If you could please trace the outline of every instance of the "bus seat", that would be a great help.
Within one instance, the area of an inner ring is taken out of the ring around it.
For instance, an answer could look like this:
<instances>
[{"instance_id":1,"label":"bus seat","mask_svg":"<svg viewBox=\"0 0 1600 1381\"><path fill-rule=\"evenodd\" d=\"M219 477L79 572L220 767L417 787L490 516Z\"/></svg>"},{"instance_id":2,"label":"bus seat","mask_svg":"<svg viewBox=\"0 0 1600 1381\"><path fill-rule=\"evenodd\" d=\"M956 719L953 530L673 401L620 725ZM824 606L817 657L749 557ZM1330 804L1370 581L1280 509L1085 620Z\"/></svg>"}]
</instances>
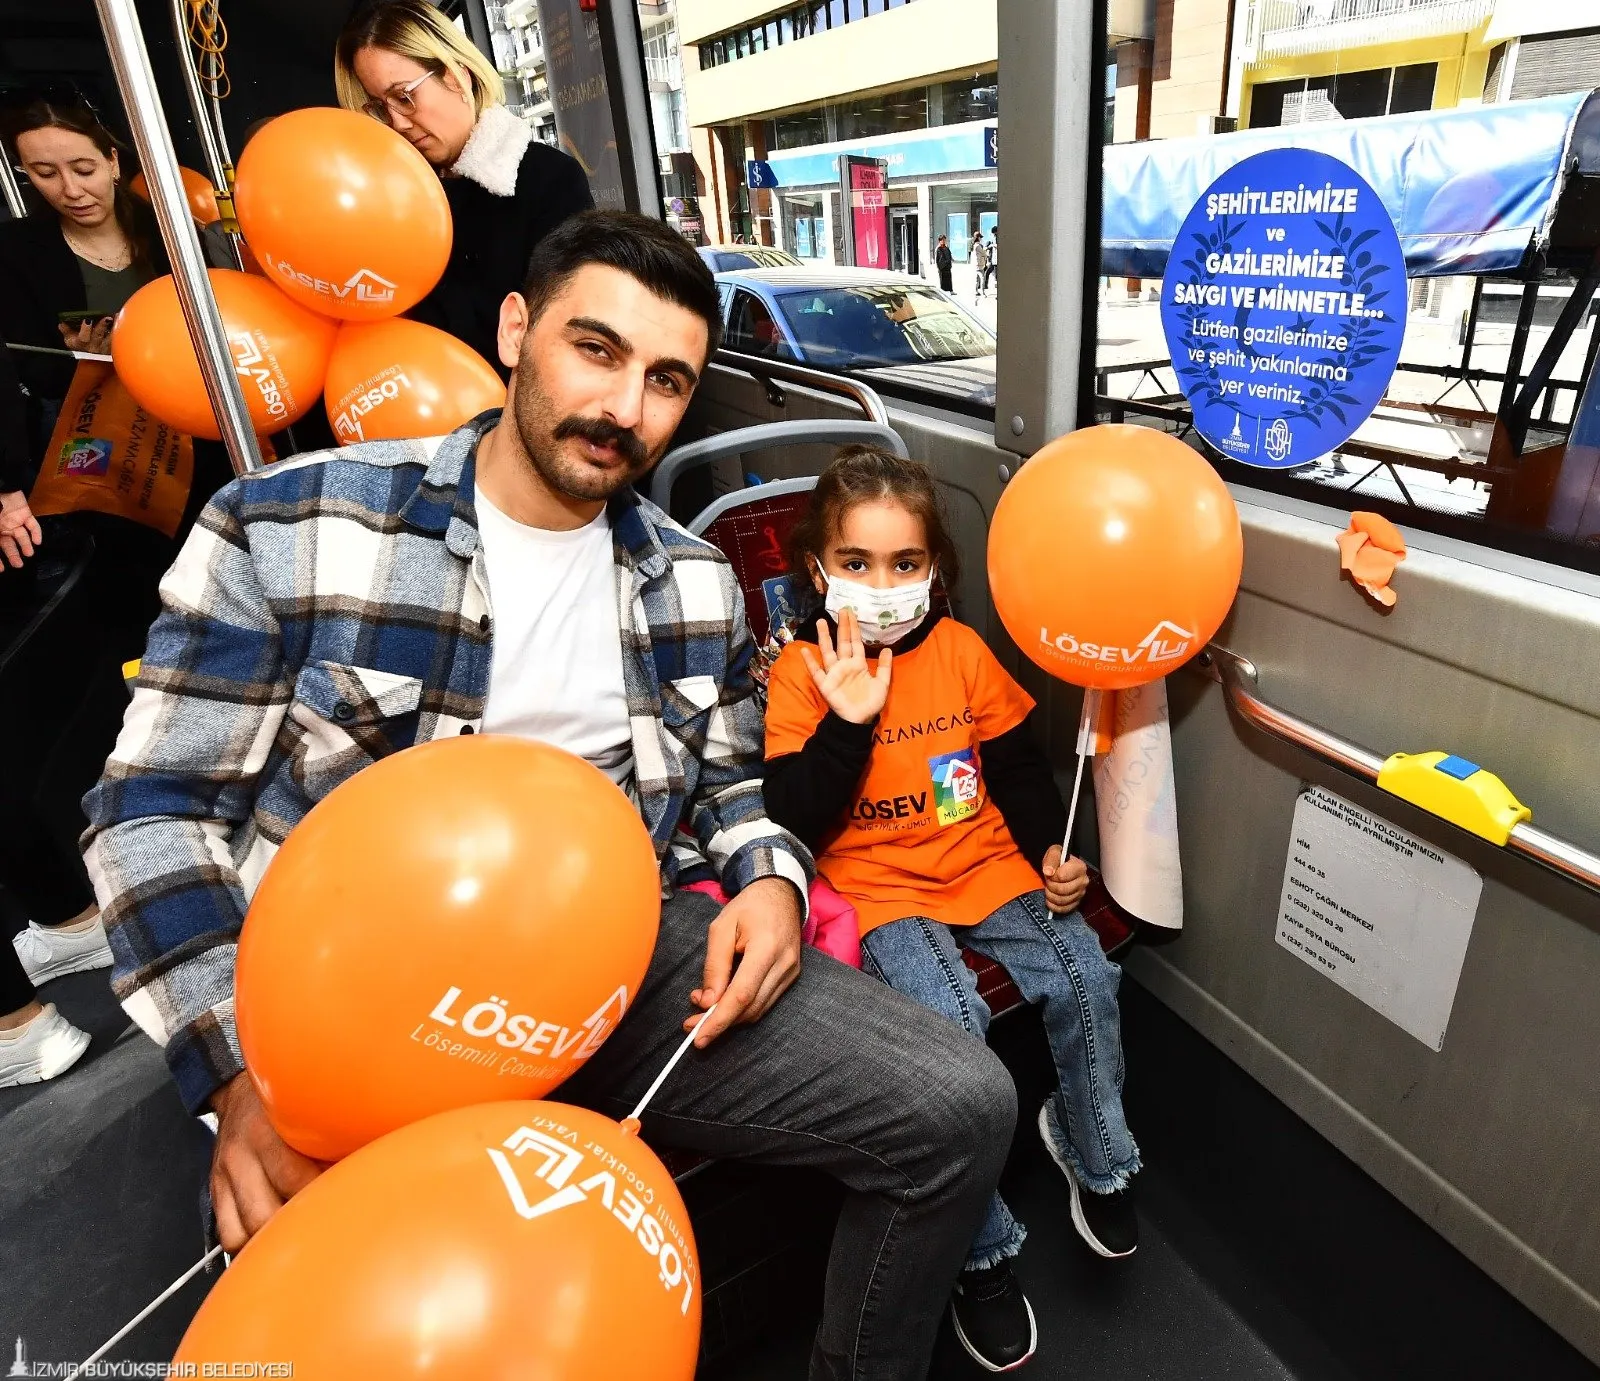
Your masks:
<instances>
[{"instance_id":1,"label":"bus seat","mask_svg":"<svg viewBox=\"0 0 1600 1381\"><path fill-rule=\"evenodd\" d=\"M758 647L766 643L774 621L797 616L798 610L787 576L785 544L790 531L806 509L816 476L770 482L730 493L715 501L689 524L689 530L719 548L727 556L741 586L752 638Z\"/></svg>"},{"instance_id":2,"label":"bus seat","mask_svg":"<svg viewBox=\"0 0 1600 1381\"><path fill-rule=\"evenodd\" d=\"M871 421L820 418L777 421L724 431L674 448L659 462L650 478L648 498L663 511L672 513L675 486L687 475L726 460L740 460L750 453L781 448L825 444L871 444L905 458L908 454L903 439L889 426ZM735 473L745 475L747 467L740 463ZM701 515L702 519L712 510L706 509Z\"/></svg>"}]
</instances>

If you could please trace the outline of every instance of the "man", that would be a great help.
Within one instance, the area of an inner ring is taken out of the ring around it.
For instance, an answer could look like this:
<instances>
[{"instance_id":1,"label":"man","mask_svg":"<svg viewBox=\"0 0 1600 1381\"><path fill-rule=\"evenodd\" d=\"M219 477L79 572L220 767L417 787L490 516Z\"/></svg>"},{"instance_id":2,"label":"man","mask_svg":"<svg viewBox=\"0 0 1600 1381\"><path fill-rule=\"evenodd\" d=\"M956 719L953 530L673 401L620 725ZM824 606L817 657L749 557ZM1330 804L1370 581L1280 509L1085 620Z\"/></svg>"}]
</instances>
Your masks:
<instances>
[{"instance_id":1,"label":"man","mask_svg":"<svg viewBox=\"0 0 1600 1381\"><path fill-rule=\"evenodd\" d=\"M939 235L937 242L935 257L940 289L947 292L953 292L953 256L948 244L947 236Z\"/></svg>"},{"instance_id":2,"label":"man","mask_svg":"<svg viewBox=\"0 0 1600 1381\"><path fill-rule=\"evenodd\" d=\"M1010 1078L982 1044L867 977L800 947L809 855L763 813L760 714L752 697L751 644L738 587L725 560L640 498L630 485L663 454L720 335L716 284L692 248L661 224L613 212L574 217L535 249L525 289L502 305L497 350L512 372L507 404L436 442L381 442L298 458L235 482L216 496L172 570L122 737L88 805L87 859L112 932L116 989L139 1024L164 1043L185 1104L220 1116L211 1185L224 1245L235 1250L321 1169L279 1140L244 1074L233 1022L234 949L248 895L277 845L317 799L382 753L474 730L527 734L583 754L629 792L654 836L665 896L658 944L639 996L616 1032L558 1096L622 1117L702 1010L718 1007L646 1116L646 1133L662 1143L825 1170L847 1186L811 1368L813 1378L917 1378L926 1374L940 1311L1006 1156L1016 1109ZM709 864L733 899L726 908L672 886L684 870Z\"/></svg>"},{"instance_id":3,"label":"man","mask_svg":"<svg viewBox=\"0 0 1600 1381\"><path fill-rule=\"evenodd\" d=\"M991 231L991 237L987 247L987 260L984 279L984 291L988 291L992 283L997 282L998 272L998 224Z\"/></svg>"}]
</instances>

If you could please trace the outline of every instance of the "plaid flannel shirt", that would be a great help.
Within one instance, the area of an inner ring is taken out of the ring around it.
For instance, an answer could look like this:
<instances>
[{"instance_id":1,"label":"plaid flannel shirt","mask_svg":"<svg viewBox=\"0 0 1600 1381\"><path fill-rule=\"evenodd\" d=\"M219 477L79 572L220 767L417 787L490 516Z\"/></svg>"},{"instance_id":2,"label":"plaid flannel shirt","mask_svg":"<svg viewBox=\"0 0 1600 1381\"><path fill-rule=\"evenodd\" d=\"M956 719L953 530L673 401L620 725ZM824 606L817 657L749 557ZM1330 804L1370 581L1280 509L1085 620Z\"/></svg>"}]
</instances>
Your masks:
<instances>
[{"instance_id":1,"label":"plaid flannel shirt","mask_svg":"<svg viewBox=\"0 0 1600 1381\"><path fill-rule=\"evenodd\" d=\"M250 896L283 838L318 800L380 755L480 727L491 672L492 612L475 516L473 479L476 442L499 416L491 412L440 440L379 442L293 459L231 483L212 500L161 586L162 602L122 731L102 779L86 799L85 855L114 953L113 987L132 1019L165 1047L184 1102L194 1112L243 1067L234 1025L233 986L236 942ZM730 895L757 878L781 875L805 895L813 865L803 845L766 819L762 791L762 715L752 695L751 646L740 589L722 553L687 533L629 489L609 503L638 804L661 862L664 896L683 868L711 865Z\"/></svg>"}]
</instances>

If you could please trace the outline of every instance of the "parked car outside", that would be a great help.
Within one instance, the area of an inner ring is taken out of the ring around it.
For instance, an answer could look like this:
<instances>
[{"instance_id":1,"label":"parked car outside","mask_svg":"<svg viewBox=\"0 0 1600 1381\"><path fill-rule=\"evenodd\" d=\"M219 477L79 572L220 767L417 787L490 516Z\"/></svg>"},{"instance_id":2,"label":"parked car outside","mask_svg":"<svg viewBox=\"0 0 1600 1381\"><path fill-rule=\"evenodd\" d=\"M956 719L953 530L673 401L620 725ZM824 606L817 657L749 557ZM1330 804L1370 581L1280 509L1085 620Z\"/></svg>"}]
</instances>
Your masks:
<instances>
[{"instance_id":1,"label":"parked car outside","mask_svg":"<svg viewBox=\"0 0 1600 1381\"><path fill-rule=\"evenodd\" d=\"M878 381L953 394L971 402L993 404L996 340L989 328L951 295L918 278L876 270L804 267L729 271L716 275L724 307L724 348L735 352L789 360L826 369L866 373Z\"/></svg>"},{"instance_id":2,"label":"parked car outside","mask_svg":"<svg viewBox=\"0 0 1600 1381\"><path fill-rule=\"evenodd\" d=\"M734 244L698 247L697 251L714 273L746 269L801 267L803 262L786 251L770 247Z\"/></svg>"}]
</instances>

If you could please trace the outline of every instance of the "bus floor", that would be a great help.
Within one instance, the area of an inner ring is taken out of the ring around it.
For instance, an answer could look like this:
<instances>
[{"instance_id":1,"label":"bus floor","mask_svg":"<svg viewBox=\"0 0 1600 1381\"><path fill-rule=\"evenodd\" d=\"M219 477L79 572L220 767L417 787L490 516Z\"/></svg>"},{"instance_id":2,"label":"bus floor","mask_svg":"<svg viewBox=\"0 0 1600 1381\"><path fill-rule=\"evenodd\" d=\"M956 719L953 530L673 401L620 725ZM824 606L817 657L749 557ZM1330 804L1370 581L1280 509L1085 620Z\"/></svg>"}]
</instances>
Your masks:
<instances>
[{"instance_id":1,"label":"bus floor","mask_svg":"<svg viewBox=\"0 0 1600 1381\"><path fill-rule=\"evenodd\" d=\"M1024 1011L998 1023L990 1037L1015 1074L1024 1115L1001 1188L1030 1233L1017 1267L1039 1318L1040 1352L1021 1375L1169 1381L1270 1377L1362 1381L1378 1378L1600 1378L1586 1360L1137 985L1123 985L1129 1114L1147 1166L1138 1181L1142 1246L1131 1261L1110 1264L1092 1256L1071 1231L1066 1189L1038 1143L1030 1115L1049 1086L1049 1064L1036 1015ZM128 1025L99 972L52 982L42 995L95 1037L88 1056L61 1080L0 1093L0 1259L10 1263L0 1295L0 1355L23 1338L34 1361L84 1359L202 1253L198 1205L209 1155L209 1134L183 1113L157 1048ZM787 1381L804 1377L837 1190L811 1176L725 1164L711 1165L684 1182L707 1285L701 1381ZM166 1360L214 1277L197 1277L109 1354L110 1360ZM935 1381L981 1376L944 1327L932 1372Z\"/></svg>"}]
</instances>

